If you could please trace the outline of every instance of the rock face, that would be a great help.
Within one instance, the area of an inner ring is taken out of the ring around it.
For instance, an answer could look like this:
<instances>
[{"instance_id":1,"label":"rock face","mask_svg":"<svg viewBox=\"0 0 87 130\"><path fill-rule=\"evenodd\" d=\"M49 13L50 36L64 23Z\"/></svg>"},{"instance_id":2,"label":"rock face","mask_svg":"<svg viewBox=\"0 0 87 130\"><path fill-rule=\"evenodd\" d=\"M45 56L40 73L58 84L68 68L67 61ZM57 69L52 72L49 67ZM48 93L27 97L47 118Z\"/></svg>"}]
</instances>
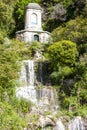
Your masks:
<instances>
[{"instance_id":1,"label":"rock face","mask_svg":"<svg viewBox=\"0 0 87 130\"><path fill-rule=\"evenodd\" d=\"M55 121L52 117L50 118L49 116L45 118L41 117L40 118L40 124L42 124L43 128L48 126L48 125L52 127L53 130L87 130L86 123L87 125L87 122L84 122L82 118L79 116L72 119L68 122L64 123L64 121L63 117L60 118L56 120L55 118Z\"/></svg>"},{"instance_id":2,"label":"rock face","mask_svg":"<svg viewBox=\"0 0 87 130\"><path fill-rule=\"evenodd\" d=\"M61 120L62 119L58 119L53 129L54 130L65 130L65 127Z\"/></svg>"},{"instance_id":3,"label":"rock face","mask_svg":"<svg viewBox=\"0 0 87 130\"><path fill-rule=\"evenodd\" d=\"M30 123L32 122L28 123L34 128L32 129L37 130L39 128L43 130L87 130L86 123L87 125L86 118L84 121L79 115L78 117L74 117L74 118L68 121L69 120L65 121L65 117L61 117L57 119L57 117L56 119L53 115L49 115L45 116L41 114L38 115L39 117L36 124ZM29 128L29 129L26 130L33 130Z\"/></svg>"},{"instance_id":4,"label":"rock face","mask_svg":"<svg viewBox=\"0 0 87 130\"><path fill-rule=\"evenodd\" d=\"M52 126L52 128L55 124L55 121L51 119L51 118L47 116L48 117L40 116L39 121L40 127L45 128L47 126Z\"/></svg>"},{"instance_id":5,"label":"rock face","mask_svg":"<svg viewBox=\"0 0 87 130\"><path fill-rule=\"evenodd\" d=\"M84 122L85 130L87 130L87 116L84 120Z\"/></svg>"}]
</instances>

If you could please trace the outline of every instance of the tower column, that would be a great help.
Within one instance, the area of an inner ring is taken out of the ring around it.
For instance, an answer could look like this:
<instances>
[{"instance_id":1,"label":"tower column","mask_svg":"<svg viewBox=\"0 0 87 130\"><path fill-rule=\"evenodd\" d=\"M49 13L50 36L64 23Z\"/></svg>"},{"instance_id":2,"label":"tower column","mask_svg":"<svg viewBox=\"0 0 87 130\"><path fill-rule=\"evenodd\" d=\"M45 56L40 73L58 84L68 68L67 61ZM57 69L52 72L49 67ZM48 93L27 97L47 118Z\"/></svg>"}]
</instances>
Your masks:
<instances>
[{"instance_id":1,"label":"tower column","mask_svg":"<svg viewBox=\"0 0 87 130\"><path fill-rule=\"evenodd\" d=\"M34 30L38 31L36 30L41 31L42 31L42 27L41 24L42 26L41 21L41 13L42 9L41 8L38 4L34 3L29 3L27 7L26 6L25 19L25 29L28 30L32 31Z\"/></svg>"}]
</instances>

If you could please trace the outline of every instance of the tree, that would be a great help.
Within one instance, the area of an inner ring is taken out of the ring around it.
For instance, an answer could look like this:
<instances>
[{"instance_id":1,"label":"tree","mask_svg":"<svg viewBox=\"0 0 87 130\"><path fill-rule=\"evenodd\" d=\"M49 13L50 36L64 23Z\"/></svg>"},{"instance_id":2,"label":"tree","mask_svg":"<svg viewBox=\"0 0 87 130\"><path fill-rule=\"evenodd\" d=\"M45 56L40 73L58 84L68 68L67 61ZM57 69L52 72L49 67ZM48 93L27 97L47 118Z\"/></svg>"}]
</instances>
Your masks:
<instances>
[{"instance_id":1,"label":"tree","mask_svg":"<svg viewBox=\"0 0 87 130\"><path fill-rule=\"evenodd\" d=\"M74 91L75 92L74 95L76 95L81 104L86 104L87 102L87 53L84 54L84 55L80 57L80 61L76 64L75 72L75 76L74 79L75 77Z\"/></svg>"},{"instance_id":2,"label":"tree","mask_svg":"<svg viewBox=\"0 0 87 130\"><path fill-rule=\"evenodd\" d=\"M82 52L83 50L86 51L87 36L86 33L87 35L87 19L85 18L83 19L82 17L78 17L75 19L71 20L65 24L55 29L52 33L53 35L52 34L53 38L53 39L56 43L56 41L59 41L63 39L64 40L70 40L76 43L77 43L80 53L84 53Z\"/></svg>"},{"instance_id":3,"label":"tree","mask_svg":"<svg viewBox=\"0 0 87 130\"><path fill-rule=\"evenodd\" d=\"M58 42L53 43L53 45L52 45L48 48L48 52L49 58L53 67L54 67L54 69L58 67L58 65L60 65L65 66L63 65L71 66L75 65L76 60L78 55L78 50L77 52L76 44L73 42L67 40L63 40Z\"/></svg>"},{"instance_id":4,"label":"tree","mask_svg":"<svg viewBox=\"0 0 87 130\"><path fill-rule=\"evenodd\" d=\"M13 16L13 12L15 3L14 0L8 2L7 0L1 0L0 3L0 31L2 32L4 29L8 35L10 35L14 29L15 27L15 22Z\"/></svg>"},{"instance_id":5,"label":"tree","mask_svg":"<svg viewBox=\"0 0 87 130\"><path fill-rule=\"evenodd\" d=\"M72 17L73 19L79 16L87 17L87 1L85 0L78 0L80 1L76 0L55 0L51 1L43 0L41 1L40 2L40 3L42 6L44 10L44 14L46 14L42 16L44 16L43 21L44 19L44 29L49 31L52 32L53 30L54 29L58 27L63 24L65 24L64 21L69 21Z\"/></svg>"},{"instance_id":6,"label":"tree","mask_svg":"<svg viewBox=\"0 0 87 130\"><path fill-rule=\"evenodd\" d=\"M55 85L55 83L58 84L60 82L62 84L65 77L68 77L73 74L73 68L75 65L77 59L78 53L76 46L76 43L66 40L61 40L63 41L56 42L51 45L48 49L48 55L49 59L52 72L51 74L51 78L53 81Z\"/></svg>"},{"instance_id":7,"label":"tree","mask_svg":"<svg viewBox=\"0 0 87 130\"><path fill-rule=\"evenodd\" d=\"M18 77L18 69L19 71L18 67L19 69L18 65L17 60L19 60L19 57L15 50L16 49L11 48L11 44L10 46L11 41L9 41L8 44L4 44L0 45L0 53L1 51L0 60L0 86L5 90L3 91L9 90L9 87L10 89L10 90L15 87L16 83L15 85L16 82L15 82ZM9 92L11 91L7 91Z\"/></svg>"}]
</instances>

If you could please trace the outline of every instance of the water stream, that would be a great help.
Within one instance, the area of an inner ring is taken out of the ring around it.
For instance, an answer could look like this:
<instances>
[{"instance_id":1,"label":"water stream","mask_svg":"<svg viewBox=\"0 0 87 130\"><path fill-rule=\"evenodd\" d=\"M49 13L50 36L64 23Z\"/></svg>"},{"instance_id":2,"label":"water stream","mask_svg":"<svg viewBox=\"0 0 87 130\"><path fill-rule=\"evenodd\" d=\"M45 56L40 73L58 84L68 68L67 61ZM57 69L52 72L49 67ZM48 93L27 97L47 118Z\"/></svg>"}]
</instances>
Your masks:
<instances>
[{"instance_id":1,"label":"water stream","mask_svg":"<svg viewBox=\"0 0 87 130\"><path fill-rule=\"evenodd\" d=\"M84 122L83 121L81 117L77 117L69 121L68 128L68 130L85 130Z\"/></svg>"},{"instance_id":2,"label":"water stream","mask_svg":"<svg viewBox=\"0 0 87 130\"><path fill-rule=\"evenodd\" d=\"M36 96L36 91L34 85L34 62L31 60L25 60L27 61L23 61L21 66L20 79L19 78L20 87L17 88L17 92L16 93L17 97L22 97L27 99L33 102L34 103L38 102L37 101Z\"/></svg>"},{"instance_id":3,"label":"water stream","mask_svg":"<svg viewBox=\"0 0 87 130\"><path fill-rule=\"evenodd\" d=\"M54 111L59 107L58 104L58 100L56 98L56 93L54 89L52 88L47 87L43 88L38 88L36 89L34 85L35 83L35 77L36 79L34 69L35 65L34 67L34 61L30 60L26 60L22 62L21 67L20 77L19 79L20 87L17 87L16 91L16 95L18 98L22 97L31 101L35 104L39 106L43 111L46 110L52 110L52 112L56 112ZM55 126L53 126L53 130L86 130L84 126L84 125L83 121L81 117L77 117L73 119L68 122L66 126L61 119L58 119L55 124ZM46 129L42 124L42 130L45 130ZM41 83L43 78L44 77L40 77ZM40 72L41 75L39 76L42 76L42 72ZM42 69L39 70L42 71Z\"/></svg>"},{"instance_id":4,"label":"water stream","mask_svg":"<svg viewBox=\"0 0 87 130\"><path fill-rule=\"evenodd\" d=\"M47 108L51 109L55 109L57 105L56 96L56 91L52 88L45 87L39 88L36 89L36 86L34 86L35 82L35 78L36 78L34 70L34 61L32 60L26 60L22 62L20 76L19 80L20 86L21 87L17 87L17 91L16 93L17 97L22 97L27 99L38 105L44 109L47 107ZM43 80L42 73L42 68L41 70L42 66L39 70L40 70L40 81L38 81L42 83L42 78Z\"/></svg>"},{"instance_id":5,"label":"water stream","mask_svg":"<svg viewBox=\"0 0 87 130\"><path fill-rule=\"evenodd\" d=\"M75 117L68 122L67 123L63 123L63 116L61 120L61 118L58 119L54 128L52 129L55 130L86 130L85 125L82 118L80 116L76 116L78 117Z\"/></svg>"},{"instance_id":6,"label":"water stream","mask_svg":"<svg viewBox=\"0 0 87 130\"><path fill-rule=\"evenodd\" d=\"M65 130L65 127L60 118L56 123L56 126L52 129L55 130Z\"/></svg>"}]
</instances>

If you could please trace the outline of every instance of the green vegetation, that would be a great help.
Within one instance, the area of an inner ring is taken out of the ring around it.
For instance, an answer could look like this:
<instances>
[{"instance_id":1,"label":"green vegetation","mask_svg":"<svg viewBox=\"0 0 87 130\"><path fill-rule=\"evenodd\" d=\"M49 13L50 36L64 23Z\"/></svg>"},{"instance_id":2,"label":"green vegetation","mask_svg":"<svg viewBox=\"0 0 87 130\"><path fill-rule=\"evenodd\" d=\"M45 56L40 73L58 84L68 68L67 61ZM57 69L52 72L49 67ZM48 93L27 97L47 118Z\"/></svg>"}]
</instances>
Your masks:
<instances>
[{"instance_id":1,"label":"green vegetation","mask_svg":"<svg viewBox=\"0 0 87 130\"><path fill-rule=\"evenodd\" d=\"M3 102L0 102L0 129L3 130L21 130L26 126L26 122L23 120L24 119L20 117L14 110L12 106L5 102L1 103Z\"/></svg>"},{"instance_id":2,"label":"green vegetation","mask_svg":"<svg viewBox=\"0 0 87 130\"><path fill-rule=\"evenodd\" d=\"M49 46L47 51L48 55L47 54L50 63L51 71L50 77L52 85L56 85L60 86L59 88L58 86L59 96L61 103L62 108L70 110L69 109L71 105L71 110L73 107L74 106L77 110L77 114L80 108L80 107L85 106L87 102L87 71L86 67L87 61L86 62L87 54L86 52L84 53L80 51L79 50L79 46L77 42L77 45L73 42L66 40L61 40L61 41L53 43L51 46ZM73 109L72 111L74 111ZM57 90L57 87L56 88Z\"/></svg>"},{"instance_id":3,"label":"green vegetation","mask_svg":"<svg viewBox=\"0 0 87 130\"><path fill-rule=\"evenodd\" d=\"M63 83L64 78L67 77L68 77L73 74L75 63L76 65L77 55L78 57L78 52L76 46L76 44L70 41L64 40L57 42L52 45L48 48L48 55L51 65L52 69L50 69L54 72L51 73L51 79L53 79L53 84L56 83Z\"/></svg>"},{"instance_id":4,"label":"green vegetation","mask_svg":"<svg viewBox=\"0 0 87 130\"><path fill-rule=\"evenodd\" d=\"M66 65L67 66L73 66L75 64L77 56L78 56L78 52L76 46L76 44L70 41L64 40L57 42L52 45L48 48L48 54L50 59L52 63L54 64L52 61L54 58L55 65L52 66L55 66L57 69L58 65L58 64L62 66Z\"/></svg>"},{"instance_id":5,"label":"green vegetation","mask_svg":"<svg viewBox=\"0 0 87 130\"><path fill-rule=\"evenodd\" d=\"M78 45L80 46L76 46L80 49L78 50L82 52L81 53L86 51L86 46L87 42L86 41L87 37L86 32L87 34L87 19L82 17L78 17L74 19L69 21L70 22L68 22L57 28L52 32L53 36L53 38L54 42L59 41L62 39L63 40L70 40L74 42Z\"/></svg>"},{"instance_id":6,"label":"green vegetation","mask_svg":"<svg viewBox=\"0 0 87 130\"><path fill-rule=\"evenodd\" d=\"M20 70L20 61L27 59L32 59L35 53L39 50L45 56L46 60L49 64L49 68L48 69L50 74L48 78L51 81L52 85L56 86L56 89L59 93L60 104L62 109L62 112L70 116L74 116L79 115L83 116L87 115L87 106L86 108L87 100L87 0L53 0L49 1L45 0L34 0L32 1L40 4L43 8L44 13L43 16L43 26L44 30L48 30L48 31L52 32L53 42L48 45L44 43L40 47L39 43L35 42L31 45L19 41L14 38L15 32L19 30L24 28L24 9L27 4L32 0L1 0L0 3L0 130L22 130L26 125L26 120L24 119L25 115L29 112L32 105L32 103L24 100L25 99L18 100L15 95L15 88L17 85L17 80L19 76L18 73ZM29 117L30 121L36 123L39 116L34 114Z\"/></svg>"},{"instance_id":7,"label":"green vegetation","mask_svg":"<svg viewBox=\"0 0 87 130\"><path fill-rule=\"evenodd\" d=\"M10 1L6 0L1 0L0 5L0 36L2 33L2 36L4 31L6 36L7 35L12 36L14 32L15 28L15 21L13 15L15 4L16 0L15 1L13 0L8 0Z\"/></svg>"},{"instance_id":8,"label":"green vegetation","mask_svg":"<svg viewBox=\"0 0 87 130\"><path fill-rule=\"evenodd\" d=\"M19 74L18 73L20 70L20 61L27 58L27 59L31 57L31 52L24 42L21 42L17 40L13 39L11 40L7 38L4 38L3 40L3 44L0 44L0 53L1 51L0 60L0 112L3 114L0 114L0 129L11 130L22 130L25 126L26 128L26 123L24 118L25 114L29 112L32 105L32 103L23 99L18 100L15 95L15 87L18 85L17 80L19 78Z\"/></svg>"}]
</instances>

